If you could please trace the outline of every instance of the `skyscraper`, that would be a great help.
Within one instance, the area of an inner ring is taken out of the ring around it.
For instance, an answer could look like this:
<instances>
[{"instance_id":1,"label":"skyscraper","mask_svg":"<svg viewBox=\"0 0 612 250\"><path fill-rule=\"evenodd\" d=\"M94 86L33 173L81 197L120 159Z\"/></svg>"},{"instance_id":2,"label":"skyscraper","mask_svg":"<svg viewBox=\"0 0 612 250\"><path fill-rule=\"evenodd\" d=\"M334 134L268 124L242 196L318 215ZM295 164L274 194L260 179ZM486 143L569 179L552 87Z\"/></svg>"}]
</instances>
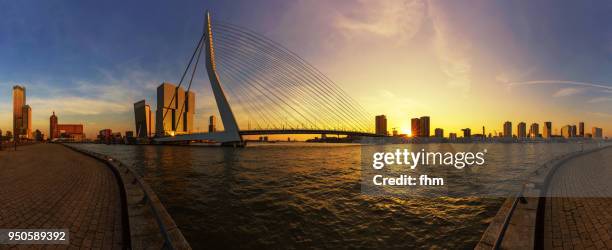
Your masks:
<instances>
[{"instance_id":1,"label":"skyscraper","mask_svg":"<svg viewBox=\"0 0 612 250\"><path fill-rule=\"evenodd\" d=\"M157 100L156 123L156 131L158 135L173 135L177 133L187 133L193 131L193 119L195 111L195 95L192 91L186 92L182 87L178 87L170 83L164 82L157 89Z\"/></svg>"},{"instance_id":2,"label":"skyscraper","mask_svg":"<svg viewBox=\"0 0 612 250\"><path fill-rule=\"evenodd\" d=\"M584 122L579 122L579 127L578 136L580 137L584 137Z\"/></svg>"},{"instance_id":3,"label":"skyscraper","mask_svg":"<svg viewBox=\"0 0 612 250\"><path fill-rule=\"evenodd\" d=\"M525 122L520 122L517 127L517 134L518 138L523 138L523 139L527 137L526 124Z\"/></svg>"},{"instance_id":4,"label":"skyscraper","mask_svg":"<svg viewBox=\"0 0 612 250\"><path fill-rule=\"evenodd\" d=\"M598 127L593 127L592 130L592 137L595 138L599 138L599 139L603 138L603 129Z\"/></svg>"},{"instance_id":5,"label":"skyscraper","mask_svg":"<svg viewBox=\"0 0 612 250\"><path fill-rule=\"evenodd\" d=\"M216 117L213 115L212 114L209 118L209 122L208 131L210 133L216 132Z\"/></svg>"},{"instance_id":6,"label":"skyscraper","mask_svg":"<svg viewBox=\"0 0 612 250\"><path fill-rule=\"evenodd\" d=\"M532 123L530 127L529 135L531 138L535 138L539 137L539 125L536 123Z\"/></svg>"},{"instance_id":7,"label":"skyscraper","mask_svg":"<svg viewBox=\"0 0 612 250\"><path fill-rule=\"evenodd\" d=\"M570 125L566 125L561 128L561 133L562 137L567 138L571 137L571 127Z\"/></svg>"},{"instance_id":8,"label":"skyscraper","mask_svg":"<svg viewBox=\"0 0 612 250\"><path fill-rule=\"evenodd\" d=\"M570 137L576 137L577 135L577 129L576 125L572 125L570 126L571 128L570 133Z\"/></svg>"},{"instance_id":9,"label":"skyscraper","mask_svg":"<svg viewBox=\"0 0 612 250\"><path fill-rule=\"evenodd\" d=\"M21 135L25 133L23 126L24 116L23 111L23 107L26 103L26 89L22 86L17 85L13 87L13 134L16 139Z\"/></svg>"},{"instance_id":10,"label":"skyscraper","mask_svg":"<svg viewBox=\"0 0 612 250\"><path fill-rule=\"evenodd\" d=\"M379 115L375 117L375 129L376 134L381 135L387 135L387 120L385 115Z\"/></svg>"},{"instance_id":11,"label":"skyscraper","mask_svg":"<svg viewBox=\"0 0 612 250\"><path fill-rule=\"evenodd\" d=\"M423 116L419 118L420 124L420 132L419 136L422 137L429 137L430 135L430 117L428 116Z\"/></svg>"},{"instance_id":12,"label":"skyscraper","mask_svg":"<svg viewBox=\"0 0 612 250\"><path fill-rule=\"evenodd\" d=\"M438 138L443 138L444 136L444 132L442 128L436 128L435 131L435 137Z\"/></svg>"},{"instance_id":13,"label":"skyscraper","mask_svg":"<svg viewBox=\"0 0 612 250\"><path fill-rule=\"evenodd\" d=\"M413 137L419 137L421 133L420 122L419 118L412 118L411 121L411 133Z\"/></svg>"},{"instance_id":14,"label":"skyscraper","mask_svg":"<svg viewBox=\"0 0 612 250\"><path fill-rule=\"evenodd\" d=\"M22 132L23 130L22 136L23 136L27 139L32 139L32 110L30 106L26 104L22 108L22 113L23 117L22 124Z\"/></svg>"},{"instance_id":15,"label":"skyscraper","mask_svg":"<svg viewBox=\"0 0 612 250\"><path fill-rule=\"evenodd\" d=\"M504 124L503 129L503 133L504 137L509 138L513 137L512 136L512 123L510 121L506 121Z\"/></svg>"},{"instance_id":16,"label":"skyscraper","mask_svg":"<svg viewBox=\"0 0 612 250\"><path fill-rule=\"evenodd\" d=\"M470 138L471 136L471 129L469 128L464 128L466 129L462 129L463 133L463 137L466 138Z\"/></svg>"},{"instance_id":17,"label":"skyscraper","mask_svg":"<svg viewBox=\"0 0 612 250\"><path fill-rule=\"evenodd\" d=\"M552 123L549 121L548 121L544 123L543 133L543 137L548 139L551 138L552 134Z\"/></svg>"},{"instance_id":18,"label":"skyscraper","mask_svg":"<svg viewBox=\"0 0 612 250\"><path fill-rule=\"evenodd\" d=\"M52 140L56 138L59 138L58 121L58 119L53 110L53 114L50 117L50 123L49 136L49 140Z\"/></svg>"},{"instance_id":19,"label":"skyscraper","mask_svg":"<svg viewBox=\"0 0 612 250\"><path fill-rule=\"evenodd\" d=\"M152 133L152 124L151 111L150 107L145 100L141 100L141 101L134 103L135 124L136 126L136 138L146 138L151 137Z\"/></svg>"}]
</instances>

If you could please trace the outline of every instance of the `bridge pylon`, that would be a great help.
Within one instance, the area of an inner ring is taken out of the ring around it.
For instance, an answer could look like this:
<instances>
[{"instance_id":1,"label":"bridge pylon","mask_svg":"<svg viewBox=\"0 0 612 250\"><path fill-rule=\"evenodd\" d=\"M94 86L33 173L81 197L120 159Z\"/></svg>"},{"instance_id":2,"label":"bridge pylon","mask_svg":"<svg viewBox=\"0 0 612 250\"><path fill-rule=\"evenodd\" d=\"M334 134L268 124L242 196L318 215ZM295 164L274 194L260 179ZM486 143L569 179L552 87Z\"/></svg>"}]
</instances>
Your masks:
<instances>
[{"instance_id":1,"label":"bridge pylon","mask_svg":"<svg viewBox=\"0 0 612 250\"><path fill-rule=\"evenodd\" d=\"M205 26L206 56L206 67L207 73L221 118L224 129L220 138L222 144L231 145L242 144L243 142L237 122L225 95L223 88L221 85L217 71L216 72L215 53L213 43L213 35L211 23L211 16L209 11L207 9L206 14Z\"/></svg>"}]
</instances>

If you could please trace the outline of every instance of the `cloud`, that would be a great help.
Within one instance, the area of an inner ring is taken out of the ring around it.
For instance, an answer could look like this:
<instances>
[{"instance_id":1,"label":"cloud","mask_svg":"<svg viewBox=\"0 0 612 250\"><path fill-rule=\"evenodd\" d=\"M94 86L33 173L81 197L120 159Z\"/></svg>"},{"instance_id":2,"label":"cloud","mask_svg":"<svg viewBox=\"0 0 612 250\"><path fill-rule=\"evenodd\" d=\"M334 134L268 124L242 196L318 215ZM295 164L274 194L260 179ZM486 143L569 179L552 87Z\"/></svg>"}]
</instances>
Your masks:
<instances>
[{"instance_id":1,"label":"cloud","mask_svg":"<svg viewBox=\"0 0 612 250\"><path fill-rule=\"evenodd\" d=\"M595 83L575 81L559 80L534 80L532 81L514 82L508 83L507 87L521 86L532 85L549 84L556 85L561 84L565 84L579 86L594 88L602 89L606 92L611 92L612 88L611 84L607 84Z\"/></svg>"},{"instance_id":2,"label":"cloud","mask_svg":"<svg viewBox=\"0 0 612 250\"><path fill-rule=\"evenodd\" d=\"M571 88L564 88L560 89L553 94L553 97L563 97L572 96L576 94L580 93L584 90L583 89L577 88L573 88L569 87Z\"/></svg>"},{"instance_id":3,"label":"cloud","mask_svg":"<svg viewBox=\"0 0 612 250\"><path fill-rule=\"evenodd\" d=\"M591 99L587 102L590 103L597 103L608 102L612 101L612 97L599 97Z\"/></svg>"},{"instance_id":4,"label":"cloud","mask_svg":"<svg viewBox=\"0 0 612 250\"><path fill-rule=\"evenodd\" d=\"M431 21L435 35L433 43L436 54L440 63L440 67L443 73L447 76L448 80L447 85L459 90L465 96L470 90L472 82L472 46L471 42L461 30L453 27L453 22L444 9L430 1L428 7L428 15Z\"/></svg>"},{"instance_id":5,"label":"cloud","mask_svg":"<svg viewBox=\"0 0 612 250\"><path fill-rule=\"evenodd\" d=\"M50 114L54 111L59 112L63 115L96 115L131 111L130 110L131 106L111 101L89 99L80 97L41 98L40 98L33 97L28 100L28 102L32 107L36 107L36 112L44 115Z\"/></svg>"},{"instance_id":6,"label":"cloud","mask_svg":"<svg viewBox=\"0 0 612 250\"><path fill-rule=\"evenodd\" d=\"M400 1L394 0L366 1L362 0L358 6L364 6L361 8L353 9L352 11L338 14L335 19L335 25L345 35L363 34L374 35L385 37L398 39L398 42L412 38L420 29L424 19L426 6L422 0L412 0Z\"/></svg>"},{"instance_id":7,"label":"cloud","mask_svg":"<svg viewBox=\"0 0 612 250\"><path fill-rule=\"evenodd\" d=\"M608 113L600 112L588 112L588 114L595 116L597 116L605 118L612 118L612 114Z\"/></svg>"}]
</instances>

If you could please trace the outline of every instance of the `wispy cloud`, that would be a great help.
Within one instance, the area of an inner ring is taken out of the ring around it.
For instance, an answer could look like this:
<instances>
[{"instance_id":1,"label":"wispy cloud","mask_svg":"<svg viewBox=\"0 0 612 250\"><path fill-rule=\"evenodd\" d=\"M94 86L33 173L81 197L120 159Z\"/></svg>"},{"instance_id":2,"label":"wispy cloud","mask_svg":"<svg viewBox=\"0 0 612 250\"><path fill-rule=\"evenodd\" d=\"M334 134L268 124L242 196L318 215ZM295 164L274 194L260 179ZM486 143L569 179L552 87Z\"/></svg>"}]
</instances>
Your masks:
<instances>
[{"instance_id":1,"label":"wispy cloud","mask_svg":"<svg viewBox=\"0 0 612 250\"><path fill-rule=\"evenodd\" d=\"M425 14L425 3L421 0L409 0L401 1L395 0L365 1L361 0L359 5L367 6L367 8L357 8L350 12L346 13L339 13L335 20L335 26L346 35L361 34L366 33L370 35L376 35L385 37L398 39L398 42L411 38L418 32L422 25Z\"/></svg>"},{"instance_id":2,"label":"wispy cloud","mask_svg":"<svg viewBox=\"0 0 612 250\"><path fill-rule=\"evenodd\" d=\"M606 118L612 118L612 114L608 113L600 112L588 112L588 114L595 116Z\"/></svg>"},{"instance_id":3,"label":"wispy cloud","mask_svg":"<svg viewBox=\"0 0 612 250\"><path fill-rule=\"evenodd\" d=\"M514 82L508 83L508 87L520 86L531 85L539 85L543 84L560 85L571 85L587 87L603 89L603 90L612 91L612 86L611 84L607 84L595 83L575 81L559 80L536 80L532 81Z\"/></svg>"},{"instance_id":4,"label":"wispy cloud","mask_svg":"<svg viewBox=\"0 0 612 250\"><path fill-rule=\"evenodd\" d=\"M580 88L574 88L570 87L568 88L564 88L560 89L553 94L553 97L563 97L572 96L582 92L584 90Z\"/></svg>"},{"instance_id":5,"label":"wispy cloud","mask_svg":"<svg viewBox=\"0 0 612 250\"><path fill-rule=\"evenodd\" d=\"M47 115L54 111L60 112L64 115L96 115L130 111L131 106L111 101L89 99L78 97L45 98L38 98L34 97L29 100L28 99L29 105L37 107L36 112L40 112L42 114Z\"/></svg>"},{"instance_id":6,"label":"wispy cloud","mask_svg":"<svg viewBox=\"0 0 612 250\"><path fill-rule=\"evenodd\" d=\"M464 34L459 30L452 27L452 22L445 11L430 1L428 7L428 14L433 26L435 34L434 41L434 48L439 61L442 72L448 77L448 86L458 89L464 96L470 90L472 82L472 63L471 50L472 46L470 40L466 38Z\"/></svg>"},{"instance_id":7,"label":"wispy cloud","mask_svg":"<svg viewBox=\"0 0 612 250\"><path fill-rule=\"evenodd\" d=\"M612 102L612 97L599 97L591 99L587 102L590 103L597 103L608 102Z\"/></svg>"}]
</instances>

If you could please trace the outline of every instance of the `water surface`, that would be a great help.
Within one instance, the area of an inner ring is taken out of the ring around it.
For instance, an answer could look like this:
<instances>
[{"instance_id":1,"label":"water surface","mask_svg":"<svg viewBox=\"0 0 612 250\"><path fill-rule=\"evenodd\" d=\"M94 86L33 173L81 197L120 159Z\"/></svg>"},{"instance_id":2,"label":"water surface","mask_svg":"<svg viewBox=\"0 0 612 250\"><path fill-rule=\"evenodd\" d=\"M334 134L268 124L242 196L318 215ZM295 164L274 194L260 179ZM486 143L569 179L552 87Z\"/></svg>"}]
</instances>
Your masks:
<instances>
[{"instance_id":1,"label":"water surface","mask_svg":"<svg viewBox=\"0 0 612 250\"><path fill-rule=\"evenodd\" d=\"M198 147L182 146L140 146L83 144L78 146L112 156L134 167L154 189L188 240L194 248L348 248L473 248L504 199L500 197L390 197L365 195L360 192L360 166L362 146L347 144L278 143L274 144L252 144L245 148ZM576 144L541 144L455 144L454 150L476 151L475 147L488 147L487 163L491 178L467 179L462 181L469 185L484 181L507 183L517 183L531 170L552 156L581 148ZM409 145L415 149L426 147L430 150L443 150L448 144ZM496 170L509 169L506 180L497 180ZM394 145L386 145L390 152Z\"/></svg>"}]
</instances>

